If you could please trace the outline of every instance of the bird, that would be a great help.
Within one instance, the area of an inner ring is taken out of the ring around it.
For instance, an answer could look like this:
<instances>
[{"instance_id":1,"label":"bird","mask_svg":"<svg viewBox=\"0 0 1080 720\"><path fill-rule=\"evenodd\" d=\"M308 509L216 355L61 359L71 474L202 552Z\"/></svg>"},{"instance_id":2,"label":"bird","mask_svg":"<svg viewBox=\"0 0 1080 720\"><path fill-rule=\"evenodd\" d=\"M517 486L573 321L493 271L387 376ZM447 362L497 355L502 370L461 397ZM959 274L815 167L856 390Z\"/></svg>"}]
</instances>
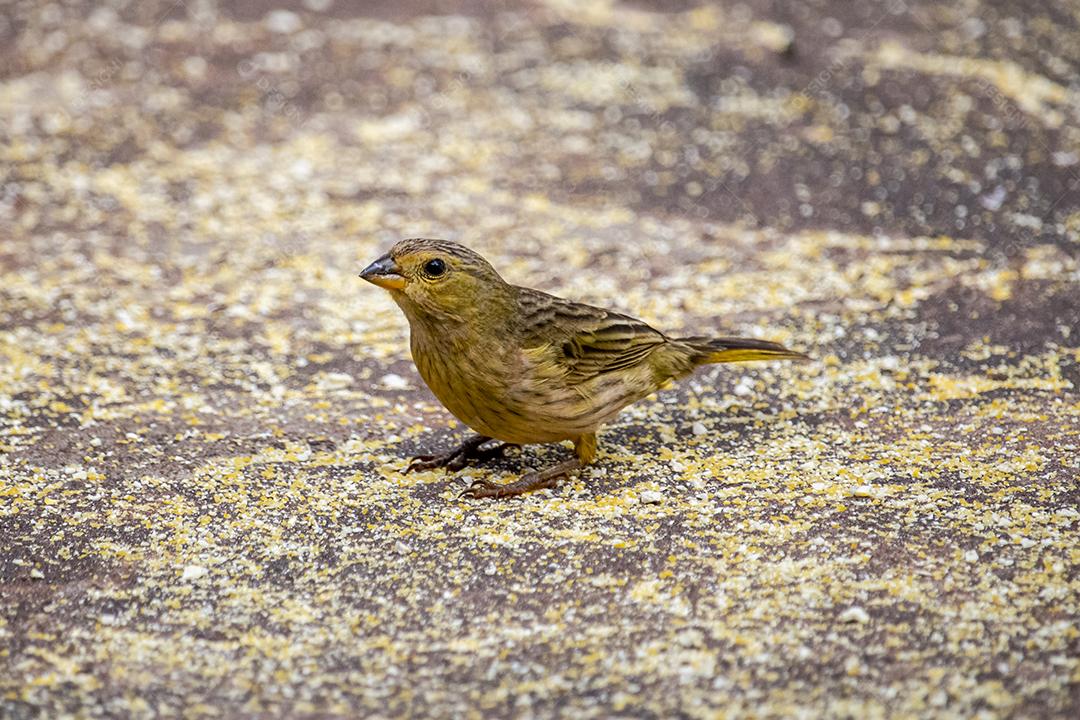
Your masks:
<instances>
[{"instance_id":1,"label":"bird","mask_svg":"<svg viewBox=\"0 0 1080 720\"><path fill-rule=\"evenodd\" d=\"M569 300L505 281L487 260L461 243L440 239L412 238L401 240L362 271L359 277L388 291L409 322L411 358L425 383L446 409L475 433L451 451L414 457L404 473L443 467L453 471L502 454L508 447L539 443L574 442L574 457L505 484L479 478L460 494L469 498L507 498L556 485L559 479L597 459L597 430L628 405L646 397L706 364L781 359L804 361L810 358L776 343L744 337L672 337L629 315Z\"/></svg>"}]
</instances>

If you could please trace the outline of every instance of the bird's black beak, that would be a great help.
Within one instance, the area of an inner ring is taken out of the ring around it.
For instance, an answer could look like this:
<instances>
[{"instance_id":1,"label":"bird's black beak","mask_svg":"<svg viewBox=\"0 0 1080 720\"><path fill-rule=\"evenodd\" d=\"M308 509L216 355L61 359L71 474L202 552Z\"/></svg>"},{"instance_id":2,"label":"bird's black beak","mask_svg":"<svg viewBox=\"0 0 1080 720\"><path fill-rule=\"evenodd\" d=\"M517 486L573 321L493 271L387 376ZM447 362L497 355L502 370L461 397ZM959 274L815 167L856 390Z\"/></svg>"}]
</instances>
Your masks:
<instances>
[{"instance_id":1,"label":"bird's black beak","mask_svg":"<svg viewBox=\"0 0 1080 720\"><path fill-rule=\"evenodd\" d=\"M360 273L360 277L378 286L392 290L400 290L405 287L406 281L397 265L390 255L386 254L372 263Z\"/></svg>"}]
</instances>

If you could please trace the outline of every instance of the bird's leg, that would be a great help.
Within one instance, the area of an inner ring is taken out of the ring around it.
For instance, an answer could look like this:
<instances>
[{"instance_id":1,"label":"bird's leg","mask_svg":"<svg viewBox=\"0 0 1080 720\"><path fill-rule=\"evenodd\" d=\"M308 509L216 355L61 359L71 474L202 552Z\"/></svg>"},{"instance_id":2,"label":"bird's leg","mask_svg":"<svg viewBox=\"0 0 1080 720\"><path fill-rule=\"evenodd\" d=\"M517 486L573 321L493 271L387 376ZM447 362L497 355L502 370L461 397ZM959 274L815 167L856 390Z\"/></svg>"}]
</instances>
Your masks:
<instances>
[{"instance_id":1,"label":"bird's leg","mask_svg":"<svg viewBox=\"0 0 1080 720\"><path fill-rule=\"evenodd\" d=\"M459 497L478 498L504 498L516 496L536 490L553 487L559 478L591 462L596 456L596 436L594 432L575 439L576 458L559 463L542 471L527 473L515 482L503 485L482 479L475 480Z\"/></svg>"},{"instance_id":2,"label":"bird's leg","mask_svg":"<svg viewBox=\"0 0 1080 720\"><path fill-rule=\"evenodd\" d=\"M482 479L476 480L458 496L460 497L475 498L505 498L523 494L540 489L553 487L557 482L559 478L571 471L581 467L580 461L575 458L557 464L544 470L525 474L517 481L503 485Z\"/></svg>"},{"instance_id":3,"label":"bird's leg","mask_svg":"<svg viewBox=\"0 0 1080 720\"><path fill-rule=\"evenodd\" d=\"M443 467L453 471L459 470L465 467L469 460L476 460L483 461L493 458L502 456L510 444L502 443L490 448L481 447L492 438L486 436L474 435L465 440L460 446L444 453L433 455L421 455L414 457L404 473Z\"/></svg>"}]
</instances>

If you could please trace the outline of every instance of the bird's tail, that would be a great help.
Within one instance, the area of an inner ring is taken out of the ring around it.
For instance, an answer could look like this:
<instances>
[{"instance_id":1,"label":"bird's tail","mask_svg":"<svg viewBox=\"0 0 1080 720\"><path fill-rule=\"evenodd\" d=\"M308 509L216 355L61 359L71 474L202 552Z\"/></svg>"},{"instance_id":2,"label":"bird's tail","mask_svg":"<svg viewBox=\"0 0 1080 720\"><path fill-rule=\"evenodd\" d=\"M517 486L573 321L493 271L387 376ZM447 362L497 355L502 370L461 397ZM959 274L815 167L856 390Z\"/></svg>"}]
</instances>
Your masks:
<instances>
[{"instance_id":1,"label":"bird's tail","mask_svg":"<svg viewBox=\"0 0 1080 720\"><path fill-rule=\"evenodd\" d=\"M692 359L696 365L765 360L786 360L809 361L809 357L802 353L790 350L779 344L750 338L732 337L706 338L702 337L681 338L681 342L690 347L693 352Z\"/></svg>"}]
</instances>

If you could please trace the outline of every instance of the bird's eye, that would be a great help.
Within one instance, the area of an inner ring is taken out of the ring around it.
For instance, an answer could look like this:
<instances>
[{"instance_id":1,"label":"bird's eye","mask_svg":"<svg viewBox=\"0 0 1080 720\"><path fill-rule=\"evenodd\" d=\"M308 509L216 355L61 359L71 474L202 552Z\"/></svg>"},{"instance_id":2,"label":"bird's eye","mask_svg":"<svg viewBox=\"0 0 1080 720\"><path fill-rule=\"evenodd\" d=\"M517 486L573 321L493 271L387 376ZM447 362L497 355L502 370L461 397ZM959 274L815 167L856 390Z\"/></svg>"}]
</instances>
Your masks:
<instances>
[{"instance_id":1,"label":"bird's eye","mask_svg":"<svg viewBox=\"0 0 1080 720\"><path fill-rule=\"evenodd\" d=\"M446 264L442 259L436 258L426 262L423 267L425 274L431 277L438 277L443 275L446 271Z\"/></svg>"}]
</instances>

